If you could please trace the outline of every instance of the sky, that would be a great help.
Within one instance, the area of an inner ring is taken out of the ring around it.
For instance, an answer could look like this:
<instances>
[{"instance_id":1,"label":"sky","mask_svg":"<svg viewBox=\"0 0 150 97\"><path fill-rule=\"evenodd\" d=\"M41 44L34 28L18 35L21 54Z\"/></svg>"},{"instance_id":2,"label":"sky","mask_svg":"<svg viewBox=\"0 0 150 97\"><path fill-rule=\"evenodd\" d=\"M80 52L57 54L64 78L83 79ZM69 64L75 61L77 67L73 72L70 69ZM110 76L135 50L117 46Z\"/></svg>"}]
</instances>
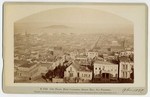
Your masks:
<instances>
[{"instance_id":1,"label":"sky","mask_svg":"<svg viewBox=\"0 0 150 97\"><path fill-rule=\"evenodd\" d=\"M110 29L112 28L121 30L123 30L118 28L127 27L127 31L131 32L133 32L128 29L132 30L132 29L131 25L141 27L144 22L142 18L144 18L145 14L145 12L144 12L146 8L143 4L134 4L136 5L128 4L79 4L60 4L50 3L52 4L45 3L39 4L41 3L33 3L35 4L29 3L20 4L18 3L11 4L13 5L6 4L6 7L3 9L9 9L5 11L7 13L12 15L11 20L15 22L15 27L18 29L23 29L21 28L27 29L31 28L36 27L55 25L65 25L73 27L91 29Z\"/></svg>"}]
</instances>

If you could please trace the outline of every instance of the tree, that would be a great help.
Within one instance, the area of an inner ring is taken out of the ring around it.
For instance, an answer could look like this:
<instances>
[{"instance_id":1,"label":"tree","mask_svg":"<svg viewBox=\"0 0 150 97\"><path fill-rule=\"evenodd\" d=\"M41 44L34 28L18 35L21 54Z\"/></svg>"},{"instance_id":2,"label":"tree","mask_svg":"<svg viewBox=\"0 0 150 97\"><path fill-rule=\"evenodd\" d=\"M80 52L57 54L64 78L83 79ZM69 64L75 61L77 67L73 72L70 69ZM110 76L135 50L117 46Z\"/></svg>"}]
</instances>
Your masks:
<instances>
[{"instance_id":1,"label":"tree","mask_svg":"<svg viewBox=\"0 0 150 97\"><path fill-rule=\"evenodd\" d=\"M42 75L42 78L47 82L46 76Z\"/></svg>"},{"instance_id":2,"label":"tree","mask_svg":"<svg viewBox=\"0 0 150 97\"><path fill-rule=\"evenodd\" d=\"M66 70L66 66L62 65L63 66L59 65L54 69L54 75L58 77L63 78L64 76L64 71Z\"/></svg>"},{"instance_id":3,"label":"tree","mask_svg":"<svg viewBox=\"0 0 150 97\"><path fill-rule=\"evenodd\" d=\"M133 67L131 68L132 72L130 75L130 77L133 81L134 77L134 68Z\"/></svg>"}]
</instances>

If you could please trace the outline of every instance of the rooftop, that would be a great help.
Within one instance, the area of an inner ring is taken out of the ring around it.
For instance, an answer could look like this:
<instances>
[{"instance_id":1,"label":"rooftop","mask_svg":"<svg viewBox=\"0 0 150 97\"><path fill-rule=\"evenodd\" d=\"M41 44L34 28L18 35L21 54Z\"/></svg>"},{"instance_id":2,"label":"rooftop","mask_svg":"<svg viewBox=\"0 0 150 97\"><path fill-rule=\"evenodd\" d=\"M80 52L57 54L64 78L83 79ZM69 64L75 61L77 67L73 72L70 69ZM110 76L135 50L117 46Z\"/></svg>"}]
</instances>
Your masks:
<instances>
[{"instance_id":1,"label":"rooftop","mask_svg":"<svg viewBox=\"0 0 150 97\"><path fill-rule=\"evenodd\" d=\"M91 49L87 52L98 52L98 50L96 49Z\"/></svg>"},{"instance_id":2,"label":"rooftop","mask_svg":"<svg viewBox=\"0 0 150 97\"><path fill-rule=\"evenodd\" d=\"M28 62L21 60L14 60L14 64L19 64L21 65Z\"/></svg>"},{"instance_id":3,"label":"rooftop","mask_svg":"<svg viewBox=\"0 0 150 97\"><path fill-rule=\"evenodd\" d=\"M122 62L131 62L130 58L125 56L123 56L119 58L119 61Z\"/></svg>"},{"instance_id":4,"label":"rooftop","mask_svg":"<svg viewBox=\"0 0 150 97\"><path fill-rule=\"evenodd\" d=\"M35 65L36 64L32 63L26 62L28 63L25 63L19 67L29 68Z\"/></svg>"},{"instance_id":5,"label":"rooftop","mask_svg":"<svg viewBox=\"0 0 150 97\"><path fill-rule=\"evenodd\" d=\"M41 66L46 65L53 65L53 63L51 62L47 63L46 61L46 63L42 62L40 64Z\"/></svg>"},{"instance_id":6,"label":"rooftop","mask_svg":"<svg viewBox=\"0 0 150 97\"><path fill-rule=\"evenodd\" d=\"M79 71L87 71L91 72L91 71L88 67L84 66L80 66Z\"/></svg>"},{"instance_id":7,"label":"rooftop","mask_svg":"<svg viewBox=\"0 0 150 97\"><path fill-rule=\"evenodd\" d=\"M111 62L107 61L102 61L96 60L95 63L99 64L112 65L117 65L119 64L115 64Z\"/></svg>"},{"instance_id":8,"label":"rooftop","mask_svg":"<svg viewBox=\"0 0 150 97\"><path fill-rule=\"evenodd\" d=\"M76 58L87 58L87 56L83 55L77 55Z\"/></svg>"},{"instance_id":9,"label":"rooftop","mask_svg":"<svg viewBox=\"0 0 150 97\"><path fill-rule=\"evenodd\" d=\"M55 62L56 60L56 56L51 56L53 55L49 56L46 60L49 62Z\"/></svg>"},{"instance_id":10,"label":"rooftop","mask_svg":"<svg viewBox=\"0 0 150 97\"><path fill-rule=\"evenodd\" d=\"M73 64L75 63L71 64L77 71L92 71L85 66L82 66L78 64Z\"/></svg>"}]
</instances>

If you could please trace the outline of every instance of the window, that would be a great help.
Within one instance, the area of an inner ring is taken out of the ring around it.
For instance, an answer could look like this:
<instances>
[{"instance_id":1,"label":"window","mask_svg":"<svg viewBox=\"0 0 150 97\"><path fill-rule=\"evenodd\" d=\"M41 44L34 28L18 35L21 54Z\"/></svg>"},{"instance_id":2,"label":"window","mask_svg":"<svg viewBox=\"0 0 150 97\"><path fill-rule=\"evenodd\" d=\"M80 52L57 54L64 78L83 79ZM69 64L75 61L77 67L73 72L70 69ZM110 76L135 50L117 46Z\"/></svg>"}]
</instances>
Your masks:
<instances>
[{"instance_id":1,"label":"window","mask_svg":"<svg viewBox=\"0 0 150 97\"><path fill-rule=\"evenodd\" d=\"M70 71L72 71L72 67L70 67Z\"/></svg>"},{"instance_id":2,"label":"window","mask_svg":"<svg viewBox=\"0 0 150 97\"><path fill-rule=\"evenodd\" d=\"M128 77L128 73L127 72L123 72L123 78L127 78Z\"/></svg>"},{"instance_id":3,"label":"window","mask_svg":"<svg viewBox=\"0 0 150 97\"><path fill-rule=\"evenodd\" d=\"M125 69L125 65L123 65L123 69Z\"/></svg>"},{"instance_id":4,"label":"window","mask_svg":"<svg viewBox=\"0 0 150 97\"><path fill-rule=\"evenodd\" d=\"M70 73L70 77L73 77L73 73Z\"/></svg>"},{"instance_id":5,"label":"window","mask_svg":"<svg viewBox=\"0 0 150 97\"><path fill-rule=\"evenodd\" d=\"M103 71L105 69L104 65L103 67Z\"/></svg>"},{"instance_id":6,"label":"window","mask_svg":"<svg viewBox=\"0 0 150 97\"><path fill-rule=\"evenodd\" d=\"M127 71L128 67L126 64L126 69Z\"/></svg>"},{"instance_id":7,"label":"window","mask_svg":"<svg viewBox=\"0 0 150 97\"><path fill-rule=\"evenodd\" d=\"M97 71L95 71L95 74L97 74Z\"/></svg>"},{"instance_id":8,"label":"window","mask_svg":"<svg viewBox=\"0 0 150 97\"><path fill-rule=\"evenodd\" d=\"M87 77L87 74L84 74L84 77Z\"/></svg>"},{"instance_id":9,"label":"window","mask_svg":"<svg viewBox=\"0 0 150 97\"><path fill-rule=\"evenodd\" d=\"M115 74L115 77L118 77L118 74Z\"/></svg>"},{"instance_id":10,"label":"window","mask_svg":"<svg viewBox=\"0 0 150 97\"><path fill-rule=\"evenodd\" d=\"M123 79L125 77L124 72L122 72Z\"/></svg>"},{"instance_id":11,"label":"window","mask_svg":"<svg viewBox=\"0 0 150 97\"><path fill-rule=\"evenodd\" d=\"M127 77L127 71L126 73L126 79Z\"/></svg>"}]
</instances>

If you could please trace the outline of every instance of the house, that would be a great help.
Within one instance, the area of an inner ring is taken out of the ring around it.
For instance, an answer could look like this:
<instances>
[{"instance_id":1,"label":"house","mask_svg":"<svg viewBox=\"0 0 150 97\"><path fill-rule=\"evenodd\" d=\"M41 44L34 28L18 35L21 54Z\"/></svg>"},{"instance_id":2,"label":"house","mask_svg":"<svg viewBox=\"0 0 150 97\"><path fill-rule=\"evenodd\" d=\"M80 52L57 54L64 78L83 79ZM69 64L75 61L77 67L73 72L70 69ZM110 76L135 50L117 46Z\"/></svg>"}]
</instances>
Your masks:
<instances>
[{"instance_id":1,"label":"house","mask_svg":"<svg viewBox=\"0 0 150 97\"><path fill-rule=\"evenodd\" d=\"M114 46L120 46L118 42L119 41L114 41L116 40L110 42L112 43L109 45Z\"/></svg>"},{"instance_id":2,"label":"house","mask_svg":"<svg viewBox=\"0 0 150 97\"><path fill-rule=\"evenodd\" d=\"M27 80L32 80L36 78L36 77L40 75L39 72L39 65L38 64L30 63L26 63L22 65L17 68L17 76L23 78Z\"/></svg>"},{"instance_id":3,"label":"house","mask_svg":"<svg viewBox=\"0 0 150 97\"><path fill-rule=\"evenodd\" d=\"M129 57L129 56L134 54L134 52L132 51L126 50L128 51L124 51L120 52L119 57L120 57L124 56Z\"/></svg>"},{"instance_id":4,"label":"house","mask_svg":"<svg viewBox=\"0 0 150 97\"><path fill-rule=\"evenodd\" d=\"M65 78L69 78L70 80L74 80L76 82L87 82L91 80L92 78L92 71L90 70L85 66L81 66L77 64L73 64L75 63L71 64L68 68L67 66L65 73L64 71L64 76Z\"/></svg>"},{"instance_id":5,"label":"house","mask_svg":"<svg viewBox=\"0 0 150 97\"><path fill-rule=\"evenodd\" d=\"M108 60L111 60L109 61L114 60L115 60L115 56L108 56Z\"/></svg>"},{"instance_id":6,"label":"house","mask_svg":"<svg viewBox=\"0 0 150 97\"><path fill-rule=\"evenodd\" d=\"M121 46L110 46L110 51L113 52L117 52L124 51L126 49L124 47L120 45Z\"/></svg>"},{"instance_id":7,"label":"house","mask_svg":"<svg viewBox=\"0 0 150 97\"><path fill-rule=\"evenodd\" d=\"M119 60L120 64L119 62L119 79L133 79L131 75L133 73L134 63L135 62L131 61L132 60L128 57L120 57Z\"/></svg>"},{"instance_id":8,"label":"house","mask_svg":"<svg viewBox=\"0 0 150 97\"><path fill-rule=\"evenodd\" d=\"M87 56L83 55L77 55L75 58L75 60L83 61L87 61Z\"/></svg>"},{"instance_id":9,"label":"house","mask_svg":"<svg viewBox=\"0 0 150 97\"><path fill-rule=\"evenodd\" d=\"M108 54L103 54L102 56L105 61L108 60Z\"/></svg>"},{"instance_id":10,"label":"house","mask_svg":"<svg viewBox=\"0 0 150 97\"><path fill-rule=\"evenodd\" d=\"M56 56L60 55L58 56L62 56L64 54L62 48L63 47L54 47L54 55Z\"/></svg>"},{"instance_id":11,"label":"house","mask_svg":"<svg viewBox=\"0 0 150 97\"><path fill-rule=\"evenodd\" d=\"M91 64L89 60L91 59L88 59L86 55L77 55L75 60L72 62L80 65L85 65L86 66Z\"/></svg>"},{"instance_id":12,"label":"house","mask_svg":"<svg viewBox=\"0 0 150 97\"><path fill-rule=\"evenodd\" d=\"M78 70L79 75L78 76L80 80L78 81L83 82L88 82L92 80L92 71L88 68L85 66L80 66L80 68Z\"/></svg>"},{"instance_id":13,"label":"house","mask_svg":"<svg viewBox=\"0 0 150 97\"><path fill-rule=\"evenodd\" d=\"M97 60L101 61L105 61L104 60L102 57L98 57Z\"/></svg>"},{"instance_id":14,"label":"house","mask_svg":"<svg viewBox=\"0 0 150 97\"><path fill-rule=\"evenodd\" d=\"M70 55L71 59L75 59L75 58L78 53L76 52L71 52Z\"/></svg>"},{"instance_id":15,"label":"house","mask_svg":"<svg viewBox=\"0 0 150 97\"><path fill-rule=\"evenodd\" d=\"M49 54L54 55L54 49L52 48L50 48L47 50L47 54L49 55L51 55Z\"/></svg>"},{"instance_id":16,"label":"house","mask_svg":"<svg viewBox=\"0 0 150 97\"><path fill-rule=\"evenodd\" d=\"M14 55L14 60L20 60L20 59L19 55L15 54L17 55Z\"/></svg>"},{"instance_id":17,"label":"house","mask_svg":"<svg viewBox=\"0 0 150 97\"><path fill-rule=\"evenodd\" d=\"M110 63L112 62L102 61L95 61L94 66L94 78L98 78L110 80L111 79L117 79L118 77L118 64Z\"/></svg>"},{"instance_id":18,"label":"house","mask_svg":"<svg viewBox=\"0 0 150 97\"><path fill-rule=\"evenodd\" d=\"M87 55L89 59L95 59L93 58L98 57L98 52L93 51L89 51L88 53L87 51Z\"/></svg>"},{"instance_id":19,"label":"house","mask_svg":"<svg viewBox=\"0 0 150 97\"><path fill-rule=\"evenodd\" d=\"M119 54L117 53L114 54L115 60L119 60L118 57L119 59Z\"/></svg>"},{"instance_id":20,"label":"house","mask_svg":"<svg viewBox=\"0 0 150 97\"><path fill-rule=\"evenodd\" d=\"M71 65L67 67L65 72L64 73L64 77L72 79L74 79L78 77L78 72L79 66L74 64L71 64Z\"/></svg>"},{"instance_id":21,"label":"house","mask_svg":"<svg viewBox=\"0 0 150 97\"><path fill-rule=\"evenodd\" d=\"M34 59L32 58L37 59L39 58L39 52L35 52L33 50L30 54L30 58Z\"/></svg>"},{"instance_id":22,"label":"house","mask_svg":"<svg viewBox=\"0 0 150 97\"><path fill-rule=\"evenodd\" d=\"M63 62L66 61L72 60L71 59L70 54L65 53L62 57Z\"/></svg>"},{"instance_id":23,"label":"house","mask_svg":"<svg viewBox=\"0 0 150 97\"><path fill-rule=\"evenodd\" d=\"M20 65L27 63L25 61L21 60L14 60L14 65L15 67L22 66Z\"/></svg>"}]
</instances>

